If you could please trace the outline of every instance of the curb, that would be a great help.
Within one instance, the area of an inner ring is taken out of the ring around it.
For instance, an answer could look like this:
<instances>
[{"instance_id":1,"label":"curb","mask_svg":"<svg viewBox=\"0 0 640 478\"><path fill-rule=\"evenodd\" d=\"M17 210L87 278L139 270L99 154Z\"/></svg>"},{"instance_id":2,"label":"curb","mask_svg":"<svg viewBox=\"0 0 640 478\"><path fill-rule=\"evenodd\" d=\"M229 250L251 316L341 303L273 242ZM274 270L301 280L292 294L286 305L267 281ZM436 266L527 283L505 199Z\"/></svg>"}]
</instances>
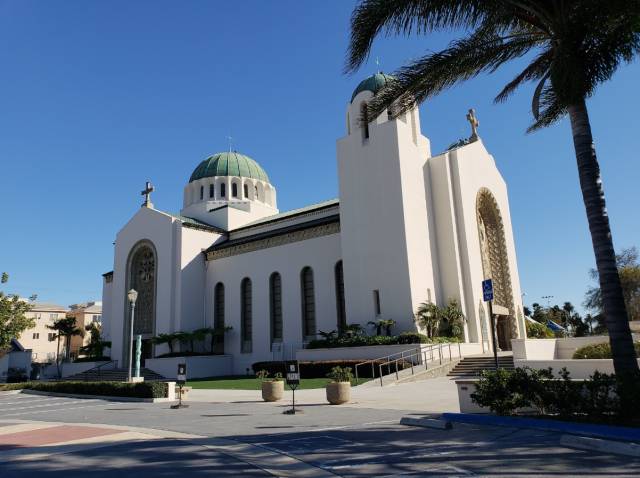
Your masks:
<instances>
[{"instance_id":1,"label":"curb","mask_svg":"<svg viewBox=\"0 0 640 478\"><path fill-rule=\"evenodd\" d=\"M582 437L571 435L561 435L560 444L567 447L583 450L616 454L640 458L640 445L636 443L630 443L586 437Z\"/></svg>"},{"instance_id":2,"label":"curb","mask_svg":"<svg viewBox=\"0 0 640 478\"><path fill-rule=\"evenodd\" d=\"M576 435L584 437L600 438L628 442L640 442L640 429L614 426L557 421L547 419L527 418L503 416L460 413L442 413L442 419L452 422L473 424L491 426L501 426L517 428L525 428L557 432L572 435Z\"/></svg>"},{"instance_id":3,"label":"curb","mask_svg":"<svg viewBox=\"0 0 640 478\"><path fill-rule=\"evenodd\" d=\"M23 394L45 396L61 397L85 399L98 399L107 401L126 402L160 403L175 402L177 399L163 398L151 398L129 397L107 396L80 394L73 394L53 392L48 392L24 389L18 392Z\"/></svg>"},{"instance_id":4,"label":"curb","mask_svg":"<svg viewBox=\"0 0 640 478\"><path fill-rule=\"evenodd\" d=\"M405 416L400 419L400 425L411 426L436 429L448 430L452 428L452 425L450 421L428 418L418 418Z\"/></svg>"}]
</instances>

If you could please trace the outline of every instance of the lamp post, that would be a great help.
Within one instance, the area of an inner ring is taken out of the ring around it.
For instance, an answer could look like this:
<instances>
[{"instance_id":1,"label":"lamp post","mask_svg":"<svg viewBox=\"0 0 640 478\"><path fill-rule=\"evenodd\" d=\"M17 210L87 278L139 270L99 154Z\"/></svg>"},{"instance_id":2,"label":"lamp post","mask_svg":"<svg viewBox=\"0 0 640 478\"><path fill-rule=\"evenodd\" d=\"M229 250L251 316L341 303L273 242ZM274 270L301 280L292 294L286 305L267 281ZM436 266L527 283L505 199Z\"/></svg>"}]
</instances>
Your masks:
<instances>
[{"instance_id":1,"label":"lamp post","mask_svg":"<svg viewBox=\"0 0 640 478\"><path fill-rule=\"evenodd\" d=\"M137 298L138 294L136 290L132 289L128 291L127 296L130 306L130 332L128 366L128 382L132 382L132 366L133 344L134 318L135 305Z\"/></svg>"}]
</instances>

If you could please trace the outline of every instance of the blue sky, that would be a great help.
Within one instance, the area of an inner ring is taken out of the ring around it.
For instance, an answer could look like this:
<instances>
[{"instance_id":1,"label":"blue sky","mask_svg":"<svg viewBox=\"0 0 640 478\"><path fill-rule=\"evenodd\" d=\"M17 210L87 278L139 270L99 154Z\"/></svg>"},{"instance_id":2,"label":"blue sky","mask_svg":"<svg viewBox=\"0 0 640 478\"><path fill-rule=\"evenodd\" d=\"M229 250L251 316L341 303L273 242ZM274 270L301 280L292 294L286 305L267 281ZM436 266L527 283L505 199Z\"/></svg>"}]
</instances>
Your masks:
<instances>
[{"instance_id":1,"label":"blue sky","mask_svg":"<svg viewBox=\"0 0 640 478\"><path fill-rule=\"evenodd\" d=\"M279 209L287 210L337 196L335 140L343 135L345 107L357 82L377 69L373 60L354 76L342 75L352 2L341 0L318 2L280 1L63 1L0 0L0 186L3 218L0 236L0 270L11 273L10 291L64 304L101 298L101 274L112 269L112 243L118 230L141 205L140 191L148 178L157 186L153 201L160 210L179 211L183 188L195 166L208 155L228 148L226 136L232 135L234 148L260 161L278 190ZM422 132L430 138L434 154L468 133L465 112L474 106L480 119L480 134L507 181L523 292L528 305L546 295L555 295L553 302L581 304L594 260L579 186L568 120L529 136L531 86L522 90L506 104L494 105L491 99L523 63L515 63L491 76L483 76L449 91L421 106ZM588 102L617 249L640 244L637 183L640 178L640 162L637 154L639 65L626 66ZM378 40L372 50L386 73L426 51L443 47L454 33L425 37Z\"/></svg>"}]
</instances>

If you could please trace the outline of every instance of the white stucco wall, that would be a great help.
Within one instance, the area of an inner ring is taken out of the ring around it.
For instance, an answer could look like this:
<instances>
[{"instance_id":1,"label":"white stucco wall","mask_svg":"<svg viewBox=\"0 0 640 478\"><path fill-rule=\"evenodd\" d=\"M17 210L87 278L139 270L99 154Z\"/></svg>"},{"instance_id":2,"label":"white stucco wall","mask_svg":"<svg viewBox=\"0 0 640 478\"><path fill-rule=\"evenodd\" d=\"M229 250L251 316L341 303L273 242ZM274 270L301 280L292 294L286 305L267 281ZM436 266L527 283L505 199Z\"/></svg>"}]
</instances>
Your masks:
<instances>
[{"instance_id":1,"label":"white stucco wall","mask_svg":"<svg viewBox=\"0 0 640 478\"><path fill-rule=\"evenodd\" d=\"M484 278L477 221L477 200L479 191L484 188L489 190L497 202L503 222L515 317L522 309L520 285L506 184L496 166L495 161L485 148L483 142L480 140L429 159L425 173L431 186L436 228L439 279L438 300L445 302L450 298L458 299L468 320L468 340L476 342L482 339L479 309L483 305L481 283ZM519 337L524 337L524 324L516 318Z\"/></svg>"},{"instance_id":2,"label":"white stucco wall","mask_svg":"<svg viewBox=\"0 0 640 478\"><path fill-rule=\"evenodd\" d=\"M397 323L397 331L415 330L413 315L419 303L425 301L434 287L424 180L421 170L430 153L428 140L419 133L419 120L417 110L400 118L389 121L385 113L369 124L369 139L363 139L360 117L361 105L371 97L371 92L365 91L357 95L348 108L349 127L348 134L337 142L337 154L340 196L341 240L343 257L347 319L349 323L366 324L369 320L394 319ZM376 317L373 290L378 290L380 295L380 315Z\"/></svg>"},{"instance_id":3,"label":"white stucco wall","mask_svg":"<svg viewBox=\"0 0 640 478\"><path fill-rule=\"evenodd\" d=\"M140 241L150 241L156 249L156 299L154 335L161 333L170 333L203 323L203 296L204 262L201 257L201 249L206 248L219 238L219 234L194 230L182 227L181 222L169 215L149 208L141 208L116 236L113 281L111 285L111 307L110 334L112 342L111 358L120 361L120 366L124 365L125 353L123 346L124 328L126 315L127 261L132 248Z\"/></svg>"},{"instance_id":4,"label":"white stucco wall","mask_svg":"<svg viewBox=\"0 0 640 478\"><path fill-rule=\"evenodd\" d=\"M213 293L217 282L223 282L225 289L225 324L234 327L225 337L225 352L234 355L234 373L242 374L256 361L271 360L273 356L270 350L269 278L273 272L280 272L282 284L283 343L299 347L302 343L302 311L300 274L305 265L313 268L316 310L316 330L328 331L337 329L337 315L334 274L334 266L340 259L340 234L332 234L303 241L209 261L207 268L207 323L213 327ZM253 340L252 353L241 353L240 293L241 282L246 276L252 280Z\"/></svg>"}]
</instances>

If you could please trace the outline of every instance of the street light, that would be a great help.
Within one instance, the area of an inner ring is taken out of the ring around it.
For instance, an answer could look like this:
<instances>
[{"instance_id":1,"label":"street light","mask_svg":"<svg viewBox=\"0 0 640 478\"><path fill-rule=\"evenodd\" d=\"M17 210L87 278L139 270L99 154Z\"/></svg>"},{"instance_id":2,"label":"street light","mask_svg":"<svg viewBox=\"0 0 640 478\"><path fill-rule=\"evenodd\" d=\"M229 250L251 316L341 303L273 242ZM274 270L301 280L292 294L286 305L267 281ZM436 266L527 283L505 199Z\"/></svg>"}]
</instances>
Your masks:
<instances>
[{"instance_id":1,"label":"street light","mask_svg":"<svg viewBox=\"0 0 640 478\"><path fill-rule=\"evenodd\" d=\"M138 295L138 291L132 289L127 292L127 297L130 304L130 340L129 349L128 372L128 382L132 382L132 365L133 343L134 317L135 305Z\"/></svg>"}]
</instances>

